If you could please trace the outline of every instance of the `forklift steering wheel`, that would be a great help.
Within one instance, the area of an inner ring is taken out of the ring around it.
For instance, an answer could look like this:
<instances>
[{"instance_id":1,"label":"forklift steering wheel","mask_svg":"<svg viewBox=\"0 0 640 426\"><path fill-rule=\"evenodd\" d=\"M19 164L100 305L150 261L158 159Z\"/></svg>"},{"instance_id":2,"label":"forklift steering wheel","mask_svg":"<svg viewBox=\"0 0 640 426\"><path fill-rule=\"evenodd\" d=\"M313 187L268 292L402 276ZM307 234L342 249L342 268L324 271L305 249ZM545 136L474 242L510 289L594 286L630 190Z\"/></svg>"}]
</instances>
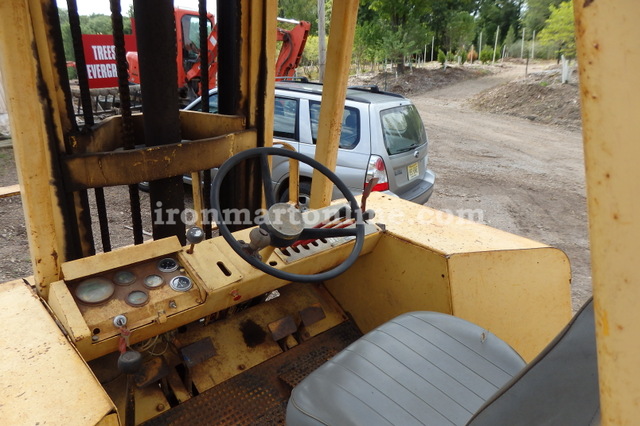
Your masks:
<instances>
[{"instance_id":1,"label":"forklift steering wheel","mask_svg":"<svg viewBox=\"0 0 640 426\"><path fill-rule=\"evenodd\" d=\"M300 153L280 148L263 147L245 150L228 159L219 169L212 184L211 204L217 215L217 220L220 233L234 251L248 263L266 273L287 281L308 283L332 279L344 272L356 261L363 247L365 232L362 212L355 198L343 182L329 169L317 161ZM315 274L299 274L282 271L263 262L246 251L239 241L235 239L224 220L220 203L220 190L224 179L231 169L243 161L259 156L262 182L268 211L260 228L265 230L269 235L272 246L285 247L302 240L349 236L355 236L355 242L349 256L337 266L327 271ZM268 156L278 156L287 157L304 163L318 170L336 185L342 194L349 202L352 214L355 215L355 228L328 229L303 227L301 211L286 203L276 203L272 180L269 168Z\"/></svg>"}]
</instances>

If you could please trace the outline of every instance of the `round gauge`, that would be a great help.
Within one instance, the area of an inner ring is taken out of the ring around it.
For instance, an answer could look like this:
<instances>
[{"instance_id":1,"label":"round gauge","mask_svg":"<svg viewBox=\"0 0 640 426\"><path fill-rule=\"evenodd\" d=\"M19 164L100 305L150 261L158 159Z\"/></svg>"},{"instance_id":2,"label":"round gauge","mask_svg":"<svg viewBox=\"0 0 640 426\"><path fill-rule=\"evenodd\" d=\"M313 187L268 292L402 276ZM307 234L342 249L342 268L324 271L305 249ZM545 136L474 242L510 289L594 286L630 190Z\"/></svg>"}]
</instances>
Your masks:
<instances>
[{"instance_id":1,"label":"round gauge","mask_svg":"<svg viewBox=\"0 0 640 426\"><path fill-rule=\"evenodd\" d=\"M173 290L181 292L185 292L191 289L193 285L191 279L185 276L175 276L170 282L170 286Z\"/></svg>"},{"instance_id":2,"label":"round gauge","mask_svg":"<svg viewBox=\"0 0 640 426\"><path fill-rule=\"evenodd\" d=\"M129 293L126 298L126 303L132 306L137 307L145 305L148 302L149 298L148 294L145 292L140 290L136 290Z\"/></svg>"},{"instance_id":3,"label":"round gauge","mask_svg":"<svg viewBox=\"0 0 640 426\"><path fill-rule=\"evenodd\" d=\"M76 297L82 302L88 304L99 304L104 302L110 298L114 294L115 286L111 281L104 278L95 277L84 280L76 287L75 292Z\"/></svg>"},{"instance_id":4,"label":"round gauge","mask_svg":"<svg viewBox=\"0 0 640 426\"><path fill-rule=\"evenodd\" d=\"M164 285L164 278L159 275L155 274L152 274L145 277L143 282L145 286L146 287L150 289L155 289L160 287Z\"/></svg>"},{"instance_id":5,"label":"round gauge","mask_svg":"<svg viewBox=\"0 0 640 426\"><path fill-rule=\"evenodd\" d=\"M127 286L133 283L136 279L136 275L133 273L127 270L121 270L123 271L118 271L114 276L114 282L119 285L123 286Z\"/></svg>"},{"instance_id":6,"label":"round gauge","mask_svg":"<svg viewBox=\"0 0 640 426\"><path fill-rule=\"evenodd\" d=\"M177 270L179 266L178 262L172 258L164 258L158 262L158 269L162 272L168 273L169 272L173 272Z\"/></svg>"}]
</instances>

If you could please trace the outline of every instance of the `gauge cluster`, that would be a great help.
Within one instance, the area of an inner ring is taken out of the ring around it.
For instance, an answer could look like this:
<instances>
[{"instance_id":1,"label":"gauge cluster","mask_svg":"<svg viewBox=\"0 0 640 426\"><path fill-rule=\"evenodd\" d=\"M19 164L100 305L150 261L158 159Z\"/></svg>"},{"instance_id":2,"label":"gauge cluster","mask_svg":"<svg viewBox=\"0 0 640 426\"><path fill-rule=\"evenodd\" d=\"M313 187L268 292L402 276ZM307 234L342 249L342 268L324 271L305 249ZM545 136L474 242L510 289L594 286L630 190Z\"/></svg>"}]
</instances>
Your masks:
<instances>
[{"instance_id":1,"label":"gauge cluster","mask_svg":"<svg viewBox=\"0 0 640 426\"><path fill-rule=\"evenodd\" d=\"M90 277L86 277L67 283L69 290L92 333L92 342L96 343L119 334L121 330L114 322L114 318L124 316L130 329L153 322L165 322L167 317L203 302L203 297L176 255L167 255L161 257L103 272Z\"/></svg>"}]
</instances>

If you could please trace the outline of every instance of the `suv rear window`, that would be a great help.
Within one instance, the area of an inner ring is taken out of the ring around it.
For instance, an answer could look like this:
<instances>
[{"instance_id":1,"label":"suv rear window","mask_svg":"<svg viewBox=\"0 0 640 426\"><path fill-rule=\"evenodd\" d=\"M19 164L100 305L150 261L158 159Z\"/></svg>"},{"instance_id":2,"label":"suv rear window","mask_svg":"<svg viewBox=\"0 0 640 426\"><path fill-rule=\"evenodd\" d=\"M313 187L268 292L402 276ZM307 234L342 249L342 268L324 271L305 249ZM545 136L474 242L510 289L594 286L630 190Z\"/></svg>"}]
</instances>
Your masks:
<instances>
[{"instance_id":1,"label":"suv rear window","mask_svg":"<svg viewBox=\"0 0 640 426\"><path fill-rule=\"evenodd\" d=\"M360 113L357 108L345 106L343 114L342 125L339 147L343 149L353 149L358 143L360 139ZM320 116L320 107L321 103L316 101L310 101L309 104L311 128L312 132L313 144L317 142L319 116Z\"/></svg>"},{"instance_id":2,"label":"suv rear window","mask_svg":"<svg viewBox=\"0 0 640 426\"><path fill-rule=\"evenodd\" d=\"M297 140L298 105L298 101L294 99L279 97L275 97L274 116L274 136Z\"/></svg>"},{"instance_id":3,"label":"suv rear window","mask_svg":"<svg viewBox=\"0 0 640 426\"><path fill-rule=\"evenodd\" d=\"M427 142L426 133L421 119L414 105L405 105L381 111L381 119L385 146L389 155L392 155L408 151Z\"/></svg>"}]
</instances>

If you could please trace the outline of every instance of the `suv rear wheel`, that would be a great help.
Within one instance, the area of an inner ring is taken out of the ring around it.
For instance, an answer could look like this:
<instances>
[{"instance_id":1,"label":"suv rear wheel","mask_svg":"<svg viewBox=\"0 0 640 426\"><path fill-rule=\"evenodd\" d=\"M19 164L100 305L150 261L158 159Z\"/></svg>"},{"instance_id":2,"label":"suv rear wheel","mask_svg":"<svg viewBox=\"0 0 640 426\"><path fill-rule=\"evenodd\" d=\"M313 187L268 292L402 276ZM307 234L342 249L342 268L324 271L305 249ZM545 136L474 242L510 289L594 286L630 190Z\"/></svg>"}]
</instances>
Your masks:
<instances>
[{"instance_id":1,"label":"suv rear wheel","mask_svg":"<svg viewBox=\"0 0 640 426\"><path fill-rule=\"evenodd\" d=\"M311 181L301 181L299 184L299 192L298 201L301 211L308 210L309 206L310 195L311 189ZM289 188L287 187L280 197L280 202L289 202Z\"/></svg>"}]
</instances>

